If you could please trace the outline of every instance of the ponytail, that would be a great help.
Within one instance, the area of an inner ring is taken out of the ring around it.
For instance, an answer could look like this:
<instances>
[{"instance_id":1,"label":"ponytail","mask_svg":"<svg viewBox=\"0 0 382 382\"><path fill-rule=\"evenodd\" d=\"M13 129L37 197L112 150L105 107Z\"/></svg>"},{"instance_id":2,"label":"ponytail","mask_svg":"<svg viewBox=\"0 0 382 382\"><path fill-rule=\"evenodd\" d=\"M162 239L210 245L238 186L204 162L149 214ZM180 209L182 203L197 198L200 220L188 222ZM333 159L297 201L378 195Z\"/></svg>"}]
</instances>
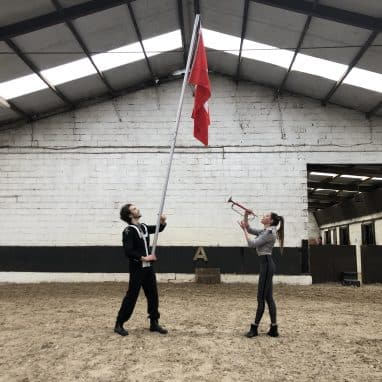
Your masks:
<instances>
[{"instance_id":1,"label":"ponytail","mask_svg":"<svg viewBox=\"0 0 382 382\"><path fill-rule=\"evenodd\" d=\"M277 215L277 214L272 212L271 214L272 222L271 226L275 226L279 225L279 227L277 231L277 239L279 240L280 250L282 254L284 247L284 218L281 216Z\"/></svg>"},{"instance_id":2,"label":"ponytail","mask_svg":"<svg viewBox=\"0 0 382 382\"><path fill-rule=\"evenodd\" d=\"M280 244L280 248L281 254L283 253L284 245L284 219L282 216L278 216L280 217L280 226L277 232L277 236Z\"/></svg>"}]
</instances>

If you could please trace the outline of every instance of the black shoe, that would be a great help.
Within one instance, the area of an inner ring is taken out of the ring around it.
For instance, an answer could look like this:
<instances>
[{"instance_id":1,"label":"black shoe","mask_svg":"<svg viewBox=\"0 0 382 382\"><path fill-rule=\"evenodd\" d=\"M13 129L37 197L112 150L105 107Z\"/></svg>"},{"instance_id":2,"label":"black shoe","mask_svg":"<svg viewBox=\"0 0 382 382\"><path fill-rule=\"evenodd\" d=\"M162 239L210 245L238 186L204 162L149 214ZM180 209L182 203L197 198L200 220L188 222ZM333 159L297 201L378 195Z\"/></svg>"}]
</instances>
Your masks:
<instances>
[{"instance_id":1,"label":"black shoe","mask_svg":"<svg viewBox=\"0 0 382 382\"><path fill-rule=\"evenodd\" d=\"M127 336L129 334L128 331L123 328L122 324L116 323L115 327L114 328L114 332L122 336Z\"/></svg>"},{"instance_id":2,"label":"black shoe","mask_svg":"<svg viewBox=\"0 0 382 382\"><path fill-rule=\"evenodd\" d=\"M267 335L268 335L272 337L277 337L279 336L278 329L277 325L271 325L270 329L267 333Z\"/></svg>"},{"instance_id":3,"label":"black shoe","mask_svg":"<svg viewBox=\"0 0 382 382\"><path fill-rule=\"evenodd\" d=\"M168 331L159 325L158 320L151 320L150 327L150 331L153 332L157 332L161 334L167 334L168 332Z\"/></svg>"},{"instance_id":4,"label":"black shoe","mask_svg":"<svg viewBox=\"0 0 382 382\"><path fill-rule=\"evenodd\" d=\"M258 336L258 326L253 324L251 324L250 330L244 335L248 338L251 338L257 336Z\"/></svg>"}]
</instances>

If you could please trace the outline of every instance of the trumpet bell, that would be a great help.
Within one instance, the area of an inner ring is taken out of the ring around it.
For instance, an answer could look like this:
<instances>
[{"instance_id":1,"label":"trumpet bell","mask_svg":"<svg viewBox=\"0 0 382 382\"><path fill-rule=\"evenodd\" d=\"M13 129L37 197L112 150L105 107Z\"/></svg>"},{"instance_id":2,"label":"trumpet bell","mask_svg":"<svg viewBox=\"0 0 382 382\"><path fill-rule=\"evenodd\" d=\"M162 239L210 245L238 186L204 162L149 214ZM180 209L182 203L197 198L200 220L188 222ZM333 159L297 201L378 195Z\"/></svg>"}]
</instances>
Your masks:
<instances>
[{"instance_id":1,"label":"trumpet bell","mask_svg":"<svg viewBox=\"0 0 382 382\"><path fill-rule=\"evenodd\" d=\"M232 196L231 195L227 201L228 203L232 203L231 208L237 213L242 216L244 216L246 212L249 218L250 215L251 216L250 220L252 220L256 215L253 211L245 207L239 203L234 201L232 198Z\"/></svg>"}]
</instances>

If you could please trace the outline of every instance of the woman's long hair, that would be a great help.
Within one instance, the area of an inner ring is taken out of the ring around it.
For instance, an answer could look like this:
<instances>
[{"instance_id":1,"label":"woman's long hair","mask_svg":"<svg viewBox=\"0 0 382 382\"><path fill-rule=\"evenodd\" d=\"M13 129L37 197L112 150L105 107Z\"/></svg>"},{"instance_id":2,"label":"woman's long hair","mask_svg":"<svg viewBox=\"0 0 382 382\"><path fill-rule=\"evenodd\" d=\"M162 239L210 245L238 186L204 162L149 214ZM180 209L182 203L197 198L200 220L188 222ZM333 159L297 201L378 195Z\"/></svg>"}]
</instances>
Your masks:
<instances>
[{"instance_id":1,"label":"woman's long hair","mask_svg":"<svg viewBox=\"0 0 382 382\"><path fill-rule=\"evenodd\" d=\"M284 218L273 212L271 212L271 216L272 222L271 226L275 226L279 225L279 227L277 231L277 237L279 241L281 254L283 252L284 244Z\"/></svg>"}]
</instances>

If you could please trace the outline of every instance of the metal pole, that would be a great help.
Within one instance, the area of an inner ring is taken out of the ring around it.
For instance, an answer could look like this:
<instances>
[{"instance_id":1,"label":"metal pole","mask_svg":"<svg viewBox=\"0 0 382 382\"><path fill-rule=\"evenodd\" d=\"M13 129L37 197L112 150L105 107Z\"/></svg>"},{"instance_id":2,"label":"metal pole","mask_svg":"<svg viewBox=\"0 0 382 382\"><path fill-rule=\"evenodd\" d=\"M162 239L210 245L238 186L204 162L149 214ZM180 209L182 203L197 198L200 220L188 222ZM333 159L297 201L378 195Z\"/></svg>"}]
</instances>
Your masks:
<instances>
[{"instance_id":1,"label":"metal pole","mask_svg":"<svg viewBox=\"0 0 382 382\"><path fill-rule=\"evenodd\" d=\"M190 70L191 62L191 58L193 53L195 42L196 34L198 27L200 16L198 13L195 18L192 36L190 46L183 82L180 98L177 111L175 128L173 140L170 151L170 156L168 164L166 179L164 184L160 206L158 214L155 233L151 253L154 254L156 249L158 237L160 222L160 218L163 212L165 199L166 194L170 175L172 163L175 147L179 126L182 109L185 90L188 78L188 74Z\"/></svg>"}]
</instances>

